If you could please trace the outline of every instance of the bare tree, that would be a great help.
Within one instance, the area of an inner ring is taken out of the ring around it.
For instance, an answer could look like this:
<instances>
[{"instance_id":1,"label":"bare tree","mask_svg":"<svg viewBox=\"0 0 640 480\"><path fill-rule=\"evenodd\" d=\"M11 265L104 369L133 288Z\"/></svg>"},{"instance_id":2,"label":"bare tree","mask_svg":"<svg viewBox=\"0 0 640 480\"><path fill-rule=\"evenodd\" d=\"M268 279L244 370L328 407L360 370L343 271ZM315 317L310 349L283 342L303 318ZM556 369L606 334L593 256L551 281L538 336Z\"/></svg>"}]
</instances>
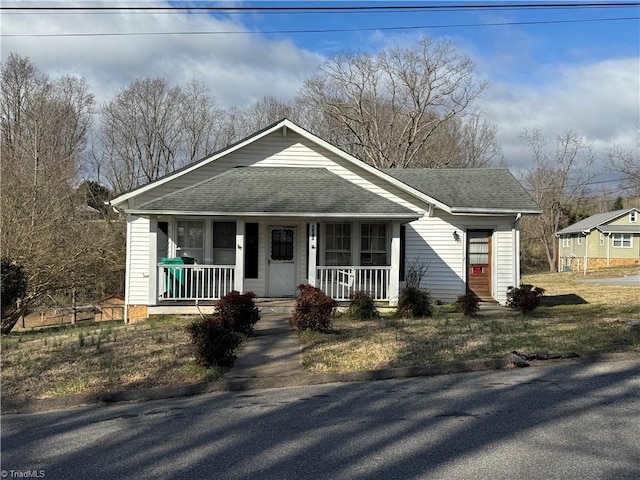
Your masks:
<instances>
[{"instance_id":1,"label":"bare tree","mask_svg":"<svg viewBox=\"0 0 640 480\"><path fill-rule=\"evenodd\" d=\"M374 56L367 53L349 53L338 55L325 63L318 74L306 81L300 92L299 102L308 113L305 118L315 124L313 129L328 140L372 165L380 168L391 167L402 168L422 163L436 133L451 119L462 114L481 94L487 85L475 81L473 77L474 65L468 57L457 53L450 42L434 42L426 37L412 47L387 49Z\"/></svg>"},{"instance_id":2,"label":"bare tree","mask_svg":"<svg viewBox=\"0 0 640 480\"><path fill-rule=\"evenodd\" d=\"M4 255L24 265L28 278L28 296L30 300L44 293L67 287L72 274L83 266L78 260L83 253L94 248L95 239L88 239L88 243L80 243L75 232L76 207L73 186L86 142L87 132L91 124L94 102L84 79L68 76L53 81L39 72L36 66L27 58L11 53L1 68L2 86L0 101L2 137L1 165L2 187L0 194L1 214L0 236Z\"/></svg>"},{"instance_id":3,"label":"bare tree","mask_svg":"<svg viewBox=\"0 0 640 480\"><path fill-rule=\"evenodd\" d=\"M608 165L616 172L622 176L621 183L623 187L627 190L629 195L640 195L640 144L639 148L634 151L622 149L621 147L617 146L612 147L606 152L605 159Z\"/></svg>"},{"instance_id":4,"label":"bare tree","mask_svg":"<svg viewBox=\"0 0 640 480\"><path fill-rule=\"evenodd\" d=\"M558 254L558 242L554 233L568 225L572 215L587 196L590 184L595 176L592 167L595 161L595 155L591 146L583 138L572 132L567 132L559 136L550 144L538 129L524 131L520 137L526 143L532 155L532 167L522 178L524 186L528 189L542 210L541 216L523 218L523 240L526 245L528 236L542 246L550 271L557 270Z\"/></svg>"},{"instance_id":5,"label":"bare tree","mask_svg":"<svg viewBox=\"0 0 640 480\"><path fill-rule=\"evenodd\" d=\"M101 147L96 156L96 162L102 170L106 170L105 175L112 189L117 193L129 190L154 180L210 153L220 146L218 142L224 127L223 111L216 107L215 100L201 82L194 80L182 88L170 86L166 80L160 78L135 80L102 107L100 138Z\"/></svg>"},{"instance_id":6,"label":"bare tree","mask_svg":"<svg viewBox=\"0 0 640 480\"><path fill-rule=\"evenodd\" d=\"M227 116L224 129L219 138L219 143L221 147L225 147L254 133L284 118L295 121L295 114L293 106L272 96L265 96L243 108L233 108L227 111Z\"/></svg>"},{"instance_id":7,"label":"bare tree","mask_svg":"<svg viewBox=\"0 0 640 480\"><path fill-rule=\"evenodd\" d=\"M113 189L117 192L126 191L153 180L172 171L186 162L179 158L179 151L182 145L181 116L181 92L179 88L171 88L163 78L137 80L121 91L102 108L102 146L107 165L107 176Z\"/></svg>"},{"instance_id":8,"label":"bare tree","mask_svg":"<svg viewBox=\"0 0 640 480\"><path fill-rule=\"evenodd\" d=\"M224 111L216 106L216 102L206 86L200 81L194 79L183 88L181 94L180 123L183 133L186 163L191 163L222 147L217 143L221 136L221 131L224 127Z\"/></svg>"}]
</instances>

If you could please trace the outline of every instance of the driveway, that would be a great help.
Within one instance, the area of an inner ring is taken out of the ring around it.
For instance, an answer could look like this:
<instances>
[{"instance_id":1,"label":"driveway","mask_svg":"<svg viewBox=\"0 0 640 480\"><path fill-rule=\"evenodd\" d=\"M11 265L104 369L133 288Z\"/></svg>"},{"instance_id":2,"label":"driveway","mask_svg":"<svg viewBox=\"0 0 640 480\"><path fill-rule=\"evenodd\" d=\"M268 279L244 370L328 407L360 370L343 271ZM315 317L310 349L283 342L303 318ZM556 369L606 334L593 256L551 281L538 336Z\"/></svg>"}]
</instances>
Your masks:
<instances>
[{"instance_id":1,"label":"driveway","mask_svg":"<svg viewBox=\"0 0 640 480\"><path fill-rule=\"evenodd\" d=\"M607 278L589 279L579 280L580 283L590 283L611 285L628 286L640 286L640 275L632 275L628 276L615 278Z\"/></svg>"}]
</instances>

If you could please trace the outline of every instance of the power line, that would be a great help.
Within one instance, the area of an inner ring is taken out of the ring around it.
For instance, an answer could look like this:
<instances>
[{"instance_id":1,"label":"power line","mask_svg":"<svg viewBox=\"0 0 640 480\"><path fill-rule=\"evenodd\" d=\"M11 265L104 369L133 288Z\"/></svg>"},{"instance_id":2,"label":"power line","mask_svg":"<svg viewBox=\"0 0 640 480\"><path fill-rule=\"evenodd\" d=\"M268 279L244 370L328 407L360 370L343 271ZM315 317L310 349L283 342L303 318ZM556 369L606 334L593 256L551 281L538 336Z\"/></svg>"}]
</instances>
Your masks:
<instances>
[{"instance_id":1,"label":"power line","mask_svg":"<svg viewBox=\"0 0 640 480\"><path fill-rule=\"evenodd\" d=\"M228 35L232 34L237 35L292 34L339 33L374 31L388 31L407 30L453 28L489 27L506 26L540 25L563 24L597 22L639 20L640 16L633 17L623 17L588 19L560 20L501 22L457 24L435 25L404 26L366 27L321 29L264 30L256 31L209 31L149 32L111 32L93 33L89 32L75 33L35 34L0 34L0 37L89 37L112 36L149 36L172 35L217 35L221 34Z\"/></svg>"},{"instance_id":2,"label":"power line","mask_svg":"<svg viewBox=\"0 0 640 480\"><path fill-rule=\"evenodd\" d=\"M357 5L311 6L184 6L177 5L165 6L61 6L54 7L46 6L0 6L0 11L15 12L41 12L45 11L70 12L99 12L122 11L149 11L153 12L174 11L201 12L268 12L272 11L285 12L342 12L353 11L357 12L370 11L383 11L456 10L482 10L505 9L513 10L530 9L544 9L548 8L559 9L588 8L620 8L640 6L640 2L549 2L547 3L513 3L509 4L499 3L439 5L430 4L424 5Z\"/></svg>"}]
</instances>

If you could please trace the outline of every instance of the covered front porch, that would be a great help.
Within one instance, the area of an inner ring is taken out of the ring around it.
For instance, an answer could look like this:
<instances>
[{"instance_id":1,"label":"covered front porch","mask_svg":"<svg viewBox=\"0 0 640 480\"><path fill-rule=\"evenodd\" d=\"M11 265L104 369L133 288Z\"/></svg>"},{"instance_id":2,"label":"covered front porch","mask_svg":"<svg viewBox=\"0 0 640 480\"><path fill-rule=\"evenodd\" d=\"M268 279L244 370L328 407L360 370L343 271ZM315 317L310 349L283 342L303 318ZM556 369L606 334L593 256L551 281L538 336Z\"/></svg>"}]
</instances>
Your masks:
<instances>
[{"instance_id":1,"label":"covered front porch","mask_svg":"<svg viewBox=\"0 0 640 480\"><path fill-rule=\"evenodd\" d=\"M315 286L337 301L348 301L355 292L367 292L376 301L397 305L402 270L401 247L401 225L407 220L374 218L366 219L320 219L311 222L293 218L235 218L152 215L149 219L150 248L149 306L189 307L198 306L206 309L231 290L242 292L252 291L261 298L294 298L298 284L306 283Z\"/></svg>"}]
</instances>

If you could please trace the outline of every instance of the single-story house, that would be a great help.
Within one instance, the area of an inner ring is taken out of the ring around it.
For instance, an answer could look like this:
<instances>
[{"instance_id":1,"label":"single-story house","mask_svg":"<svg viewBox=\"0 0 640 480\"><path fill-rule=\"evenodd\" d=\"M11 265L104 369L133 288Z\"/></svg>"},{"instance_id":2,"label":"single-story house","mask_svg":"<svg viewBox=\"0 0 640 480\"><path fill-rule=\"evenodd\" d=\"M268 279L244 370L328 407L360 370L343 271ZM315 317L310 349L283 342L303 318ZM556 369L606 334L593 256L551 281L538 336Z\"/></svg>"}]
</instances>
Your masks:
<instances>
[{"instance_id":1,"label":"single-story house","mask_svg":"<svg viewBox=\"0 0 640 480\"><path fill-rule=\"evenodd\" d=\"M635 207L592 215L555 233L559 243L559 257L558 271L586 270L612 266L640 264L640 210Z\"/></svg>"},{"instance_id":2,"label":"single-story house","mask_svg":"<svg viewBox=\"0 0 640 480\"><path fill-rule=\"evenodd\" d=\"M507 288L519 284L519 221L522 215L539 214L539 207L507 169L377 169L355 158L285 118L230 147L118 197L109 202L127 215L125 312L129 321L159 313L195 313L212 308L213 302L231 290L254 292L260 298L294 298L298 285L307 283L318 287L336 300L348 300L355 291L367 291L378 301L395 305L406 277L422 272L421 286L429 290L433 299L448 302L471 290L483 298L505 303Z\"/></svg>"}]
</instances>

